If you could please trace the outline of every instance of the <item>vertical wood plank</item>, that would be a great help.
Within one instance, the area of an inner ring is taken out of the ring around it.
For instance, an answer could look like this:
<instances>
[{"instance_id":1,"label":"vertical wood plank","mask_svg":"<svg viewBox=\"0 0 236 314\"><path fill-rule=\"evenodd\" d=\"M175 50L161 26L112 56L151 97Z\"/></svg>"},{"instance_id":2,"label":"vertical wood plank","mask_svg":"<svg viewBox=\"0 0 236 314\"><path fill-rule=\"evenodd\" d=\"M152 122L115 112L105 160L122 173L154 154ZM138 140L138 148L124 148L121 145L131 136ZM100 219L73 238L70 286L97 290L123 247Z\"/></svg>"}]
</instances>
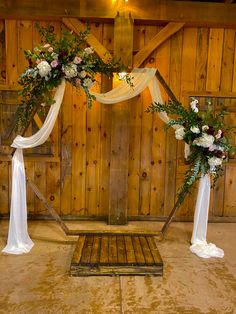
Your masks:
<instances>
[{"instance_id":1,"label":"vertical wood plank","mask_svg":"<svg viewBox=\"0 0 236 314\"><path fill-rule=\"evenodd\" d=\"M147 107L151 104L151 96L149 90L145 89L142 94L143 103L142 114L142 126L141 131L142 129L141 138L141 155L140 160L141 158L140 173L140 210L139 215L150 215L150 204L151 182L151 173L152 151L152 139L153 119L153 115L144 111L148 108ZM156 35L158 30L156 26L147 26L145 33L145 45ZM153 63L155 62L155 52L150 55L150 56L145 63L145 67L153 67Z\"/></svg>"},{"instance_id":2,"label":"vertical wood plank","mask_svg":"<svg viewBox=\"0 0 236 314\"><path fill-rule=\"evenodd\" d=\"M112 105L112 110L111 145L111 157L110 180L110 190L109 213L108 220L109 224L127 224L127 195L128 187L127 183L128 177L128 160L129 138L129 127L130 109L129 102L127 101L122 103ZM130 65L132 60L132 44L130 44L126 47L122 44L133 42L133 22L130 18L126 18L123 16L119 16L115 18L114 39L114 54L117 59L121 58L126 65ZM124 48L130 48L126 50L125 55L123 52Z\"/></svg>"},{"instance_id":3,"label":"vertical wood plank","mask_svg":"<svg viewBox=\"0 0 236 314\"><path fill-rule=\"evenodd\" d=\"M130 124L129 133L129 151L128 186L128 216L138 216L140 207L140 159L142 120L142 116L143 106L142 108L143 99L141 95L138 95L135 100L130 102L130 119L129 126ZM134 36L133 49L134 53L137 53L145 44L145 27L141 25L134 25L133 32Z\"/></svg>"},{"instance_id":4,"label":"vertical wood plank","mask_svg":"<svg viewBox=\"0 0 236 314\"><path fill-rule=\"evenodd\" d=\"M0 209L1 207L0 213L3 214L8 214L9 210L9 188L8 184L9 172L9 163L7 162L0 161L0 198L1 204Z\"/></svg>"},{"instance_id":5,"label":"vertical wood plank","mask_svg":"<svg viewBox=\"0 0 236 314\"><path fill-rule=\"evenodd\" d=\"M225 29L224 34L223 43L219 43L219 45L223 45L222 57L221 74L220 90L225 91L232 91L233 64L234 58L235 34L235 30L231 29ZM213 212L213 216L223 216L224 210L224 204L225 192L228 187L226 184L226 174L224 170L224 174L217 181L216 187L214 191ZM233 115L231 114L225 117L226 123L232 123L231 125L235 124L235 121L233 121ZM231 102L230 100L224 99L224 106L229 106ZM224 169L228 171L228 166Z\"/></svg>"},{"instance_id":6,"label":"vertical wood plank","mask_svg":"<svg viewBox=\"0 0 236 314\"><path fill-rule=\"evenodd\" d=\"M175 200L176 186L176 167L177 147L177 143L175 138L173 129L169 129L167 132L166 147L166 162L165 175L166 179L165 184L165 209L164 211L165 215L168 215L174 205ZM180 95L181 70L182 54L182 36L183 30L181 30L171 38L170 49L171 53L170 60L171 67L170 68L170 87L178 99Z\"/></svg>"},{"instance_id":7,"label":"vertical wood plank","mask_svg":"<svg viewBox=\"0 0 236 314\"><path fill-rule=\"evenodd\" d=\"M5 20L6 49L6 83L10 85L17 85L18 72L17 71L18 59L18 55L17 50L18 52L17 29L17 21L13 20Z\"/></svg>"},{"instance_id":8,"label":"vertical wood plank","mask_svg":"<svg viewBox=\"0 0 236 314\"><path fill-rule=\"evenodd\" d=\"M158 114L153 114L153 125L152 132L153 140L152 145L151 178L151 186L150 215L155 216L164 216L164 208L165 186L165 169L166 163L165 159L166 143L166 132L164 128L166 124L159 118ZM169 82L170 53L170 40L168 40L159 47L158 48L156 54L156 61L155 65L167 83ZM168 96L165 91L162 85L159 82L159 85L163 102L168 102Z\"/></svg>"},{"instance_id":9,"label":"vertical wood plank","mask_svg":"<svg viewBox=\"0 0 236 314\"><path fill-rule=\"evenodd\" d=\"M108 216L109 204L109 194L110 186L109 182L110 172L110 167L111 145L111 106L104 104L100 104L100 119L101 123L100 142L100 155L101 153L100 162L100 178L99 201L100 207L99 212L101 216ZM114 29L113 25L109 24L103 24L103 35L102 42L106 49L110 51L110 53L113 48L113 41ZM112 78L110 78L105 75L101 75L101 92L104 93L112 89Z\"/></svg>"},{"instance_id":10,"label":"vertical wood plank","mask_svg":"<svg viewBox=\"0 0 236 314\"><path fill-rule=\"evenodd\" d=\"M196 64L195 85L195 90L198 91L202 91L206 89L207 68L208 53L209 35L209 29L207 28L199 28L198 31L197 45L196 60Z\"/></svg>"},{"instance_id":11,"label":"vertical wood plank","mask_svg":"<svg viewBox=\"0 0 236 314\"><path fill-rule=\"evenodd\" d=\"M224 216L226 217L230 216L228 217L236 216L236 210L235 212L236 204L236 186L235 181L236 171L236 167L234 166L226 166L225 185L225 192L224 197L225 195L224 202Z\"/></svg>"},{"instance_id":12,"label":"vertical wood plank","mask_svg":"<svg viewBox=\"0 0 236 314\"><path fill-rule=\"evenodd\" d=\"M6 80L6 62L5 37L5 25L4 20L0 20L0 84L5 84Z\"/></svg>"},{"instance_id":13,"label":"vertical wood plank","mask_svg":"<svg viewBox=\"0 0 236 314\"><path fill-rule=\"evenodd\" d=\"M47 200L52 207L58 212L56 213L60 213L60 163L56 162L48 162L47 165L46 173L47 179L46 183L47 185L46 193L47 197Z\"/></svg>"},{"instance_id":14,"label":"vertical wood plank","mask_svg":"<svg viewBox=\"0 0 236 314\"><path fill-rule=\"evenodd\" d=\"M211 91L219 91L220 87L221 70L222 62L223 45L224 29L210 28L209 41L208 58L207 71L206 90ZM221 206L223 209L222 196L221 191L219 191L219 183L223 183L224 178L222 176L218 181L215 189L212 196L210 208L209 215L212 215L216 207L220 208Z\"/></svg>"},{"instance_id":15,"label":"vertical wood plank","mask_svg":"<svg viewBox=\"0 0 236 314\"><path fill-rule=\"evenodd\" d=\"M32 189L31 189L28 184L26 187L27 209L27 210L29 214L34 214L34 207L35 195ZM34 180L34 162L25 162L25 167L27 176L32 180L33 178Z\"/></svg>"},{"instance_id":16,"label":"vertical wood plank","mask_svg":"<svg viewBox=\"0 0 236 314\"><path fill-rule=\"evenodd\" d=\"M46 195L46 163L44 162L35 162L34 165L34 181L37 186L42 194L45 195ZM37 216L38 215L45 213L46 210L45 207L39 199L35 195L34 206L34 212Z\"/></svg>"},{"instance_id":17,"label":"vertical wood plank","mask_svg":"<svg viewBox=\"0 0 236 314\"><path fill-rule=\"evenodd\" d=\"M101 124L100 117L100 106L98 102L94 101L91 109L87 111L87 146L86 169L86 207L88 210L90 215L98 216L100 207L99 200L99 191L100 169L100 140ZM91 32L98 40L102 41L102 24L97 23L91 26ZM99 92L99 88L98 84L92 89ZM97 75L97 79L100 83L100 75Z\"/></svg>"},{"instance_id":18,"label":"vertical wood plank","mask_svg":"<svg viewBox=\"0 0 236 314\"><path fill-rule=\"evenodd\" d=\"M72 211L79 215L87 215L88 211L85 204L86 200L85 198L86 180L86 131L87 125L86 121L87 107L87 102L85 94L81 90L79 96L77 93L76 103L74 99L72 110L72 137L73 141L72 148L72 205ZM72 92L76 93L75 91Z\"/></svg>"},{"instance_id":19,"label":"vertical wood plank","mask_svg":"<svg viewBox=\"0 0 236 314\"><path fill-rule=\"evenodd\" d=\"M61 178L60 182L61 194L61 215L67 215L73 213L75 208L72 205L73 200L72 198L72 162L76 162L75 161L72 155L72 142L75 138L72 135L72 117L78 119L76 110L77 106L76 101L74 98L74 88L67 82L65 91L64 98L61 108ZM77 181L80 174L76 173L77 169L75 163L75 168L73 168L73 175L77 176ZM75 145L74 154L77 148ZM73 116L71 115L73 110ZM73 193L73 197L77 197L74 195Z\"/></svg>"},{"instance_id":20,"label":"vertical wood plank","mask_svg":"<svg viewBox=\"0 0 236 314\"><path fill-rule=\"evenodd\" d=\"M197 42L197 28L185 28L183 34L183 51L182 58L181 81L181 90L195 90L195 68L196 64ZM183 167L184 161L184 141L177 141L177 168L176 189L177 192L180 189L183 183L184 178L184 174L178 171L182 168L186 171L188 167ZM191 190L191 195L186 197L184 202L181 206L177 213L178 216L193 216L193 214L195 203L197 190L194 186ZM180 95L180 101L185 107L189 109L189 100Z\"/></svg>"}]
</instances>

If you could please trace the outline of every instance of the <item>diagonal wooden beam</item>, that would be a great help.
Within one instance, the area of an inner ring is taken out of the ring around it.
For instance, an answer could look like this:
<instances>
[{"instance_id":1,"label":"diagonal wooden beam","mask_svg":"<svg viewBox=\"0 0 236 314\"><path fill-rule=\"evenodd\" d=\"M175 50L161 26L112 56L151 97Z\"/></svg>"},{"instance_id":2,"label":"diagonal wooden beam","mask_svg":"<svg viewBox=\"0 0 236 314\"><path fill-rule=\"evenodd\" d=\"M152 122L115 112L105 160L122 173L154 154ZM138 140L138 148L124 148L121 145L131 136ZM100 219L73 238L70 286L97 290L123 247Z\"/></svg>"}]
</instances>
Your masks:
<instances>
[{"instance_id":1,"label":"diagonal wooden beam","mask_svg":"<svg viewBox=\"0 0 236 314\"><path fill-rule=\"evenodd\" d=\"M87 43L94 48L98 56L106 63L108 63L112 58L112 57L109 52L99 41L95 36L90 33L87 38ZM71 30L78 34L78 33L82 31L82 32L86 30L86 28L83 23L81 23L78 19L74 18L63 18L62 20L65 25Z\"/></svg>"},{"instance_id":2,"label":"diagonal wooden beam","mask_svg":"<svg viewBox=\"0 0 236 314\"><path fill-rule=\"evenodd\" d=\"M174 23L172 22L167 24L164 28L153 37L151 41L134 56L134 60L133 64L133 68L140 67L142 63L146 60L151 53L165 41L171 36L180 30L184 25L184 23Z\"/></svg>"}]
</instances>

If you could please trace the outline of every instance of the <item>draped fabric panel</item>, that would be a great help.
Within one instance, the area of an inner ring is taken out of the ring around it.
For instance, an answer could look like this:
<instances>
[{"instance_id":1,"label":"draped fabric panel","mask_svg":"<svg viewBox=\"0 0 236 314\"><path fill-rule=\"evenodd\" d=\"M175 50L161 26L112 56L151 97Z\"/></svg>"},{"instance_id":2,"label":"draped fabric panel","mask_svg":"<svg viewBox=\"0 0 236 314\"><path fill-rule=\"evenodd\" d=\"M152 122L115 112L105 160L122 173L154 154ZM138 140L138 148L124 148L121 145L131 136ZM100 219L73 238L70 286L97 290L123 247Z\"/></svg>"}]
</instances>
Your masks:
<instances>
[{"instance_id":1,"label":"draped fabric panel","mask_svg":"<svg viewBox=\"0 0 236 314\"><path fill-rule=\"evenodd\" d=\"M28 148L35 147L42 144L46 141L50 134L56 121L63 98L65 87L65 79L61 83L58 87L54 97L55 102L51 107L42 128L35 134L29 137L23 137L18 135L14 140L12 146L17 149L13 157L12 164L12 196L10 218L7 246L2 251L10 254L20 254L29 252L34 245L28 234L27 223L26 190L26 183L24 167L23 153L22 148ZM132 82L133 86L129 86L126 82L123 82L109 92L103 94L93 93L97 100L104 104L113 104L133 98L142 92L145 88L149 88L153 103L158 102L162 103L162 100L157 80L155 76L156 69L148 68L142 69L135 69L131 72ZM200 256L205 257L203 253L198 254L198 251L192 249L196 245L200 246L203 250L207 247L206 236L208 213L210 189L210 185L203 182L203 186L199 190L196 211L199 213L194 220L194 229L191 250ZM166 123L170 120L165 113L158 113L161 119ZM201 180L206 180L202 178Z\"/></svg>"}]
</instances>

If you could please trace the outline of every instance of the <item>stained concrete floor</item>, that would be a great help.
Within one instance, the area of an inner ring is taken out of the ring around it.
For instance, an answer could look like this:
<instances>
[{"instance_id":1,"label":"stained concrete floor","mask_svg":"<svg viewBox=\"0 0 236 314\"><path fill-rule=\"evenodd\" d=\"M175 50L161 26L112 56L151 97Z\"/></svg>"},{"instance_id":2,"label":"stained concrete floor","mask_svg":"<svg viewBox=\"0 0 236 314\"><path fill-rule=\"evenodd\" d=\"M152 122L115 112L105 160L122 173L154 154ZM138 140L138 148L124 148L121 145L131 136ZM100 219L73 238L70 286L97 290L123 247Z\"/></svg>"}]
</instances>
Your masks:
<instances>
[{"instance_id":1,"label":"stained concrete floor","mask_svg":"<svg viewBox=\"0 0 236 314\"><path fill-rule=\"evenodd\" d=\"M201 313L216 314L236 313L236 247L235 243L236 229L236 224L208 224L208 241L216 244L225 250L225 257L221 259L212 259L204 260L192 254L189 250L189 242L191 237L192 223L172 223L163 242L157 242L164 264L164 277L139 276L101 277L70 277L68 273L77 237L66 237L55 222L37 221L29 221L29 233L35 244L31 252L20 256L0 254L0 313L35 314L39 313L88 314L169 314L181 313L197 314ZM102 222L71 222L66 224L72 229L113 229ZM130 222L128 226L120 227L118 229L160 230L161 223L147 222ZM0 250L5 246L8 226L8 221L0 221Z\"/></svg>"}]
</instances>

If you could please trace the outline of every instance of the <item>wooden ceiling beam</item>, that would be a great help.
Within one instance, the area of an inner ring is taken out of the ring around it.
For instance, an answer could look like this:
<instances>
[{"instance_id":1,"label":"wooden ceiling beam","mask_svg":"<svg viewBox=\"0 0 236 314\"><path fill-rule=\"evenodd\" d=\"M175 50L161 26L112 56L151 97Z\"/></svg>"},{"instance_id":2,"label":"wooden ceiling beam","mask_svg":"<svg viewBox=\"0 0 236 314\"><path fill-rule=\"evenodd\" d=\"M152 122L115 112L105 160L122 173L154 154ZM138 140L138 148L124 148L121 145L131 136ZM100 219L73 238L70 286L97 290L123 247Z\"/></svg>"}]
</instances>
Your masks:
<instances>
[{"instance_id":1,"label":"wooden ceiling beam","mask_svg":"<svg viewBox=\"0 0 236 314\"><path fill-rule=\"evenodd\" d=\"M183 22L189 25L225 27L236 27L236 4L203 2L187 1L150 0L133 0L129 2L122 1L98 0L46 0L42 1L28 0L0 0L0 18L11 19L60 19L63 17L75 17L93 20L100 20L113 21L118 11L123 11L130 12L135 22L140 21L151 24L171 22Z\"/></svg>"}]
</instances>

